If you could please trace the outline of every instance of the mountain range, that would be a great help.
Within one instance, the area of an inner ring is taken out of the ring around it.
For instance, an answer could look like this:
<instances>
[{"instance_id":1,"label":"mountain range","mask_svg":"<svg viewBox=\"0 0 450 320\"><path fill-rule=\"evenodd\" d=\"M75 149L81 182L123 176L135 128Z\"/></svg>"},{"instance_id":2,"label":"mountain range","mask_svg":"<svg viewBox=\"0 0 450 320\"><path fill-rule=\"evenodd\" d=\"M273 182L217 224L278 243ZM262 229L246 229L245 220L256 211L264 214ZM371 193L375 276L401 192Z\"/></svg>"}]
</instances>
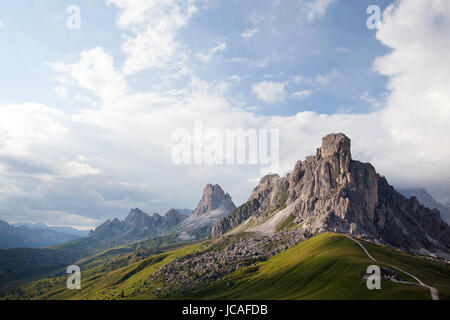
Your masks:
<instances>
[{"instance_id":1,"label":"mountain range","mask_svg":"<svg viewBox=\"0 0 450 320\"><path fill-rule=\"evenodd\" d=\"M205 188L197 207L192 211L188 209L171 209L164 215L155 214L151 216L137 208L131 209L127 217L123 221L117 218L107 220L95 229L91 231L87 237L66 242L50 248L40 249L30 248L17 248L24 247L20 245L8 250L0 250L0 257L4 261L0 266L0 288L2 282L7 282L13 279L21 279L31 276L37 276L45 274L50 270L57 270L78 260L96 253L100 251L118 246L143 240L156 239L155 241L149 241L152 247L160 243L168 244L199 239L210 234L213 224L236 208L229 194L225 193L219 185L208 184Z\"/></svg>"},{"instance_id":2,"label":"mountain range","mask_svg":"<svg viewBox=\"0 0 450 320\"><path fill-rule=\"evenodd\" d=\"M208 184L204 189L201 199L195 209L171 209L164 215L150 215L137 208L131 210L124 220L110 219L91 231L87 237L43 249L18 249L0 250L0 288L3 292L16 288L18 284L31 283L27 288L30 297L44 297L67 298L124 298L127 294L133 297L161 298L166 297L224 297L241 299L251 297L282 297L286 291L277 289L275 283L291 286L290 276L305 284L309 296L315 297L314 285L311 289L301 275L308 273L313 279L330 278L333 287L339 282L339 275L327 270L332 270L331 266L344 264L348 284L360 289L362 263L367 257L353 241L361 240L385 261L393 261L410 270L407 262L423 266L422 274L450 297L450 284L443 280L450 270L450 229L433 202L422 192L397 192L373 166L351 159L351 140L343 134L330 134L323 138L321 147L317 149L316 154L296 163L292 171L283 177L273 173L263 177L243 205L236 207L231 198L219 185ZM95 289L80 293L64 291L65 267L74 263L81 266ZM251 295L254 286L261 288L273 288L265 295ZM299 297L304 294L301 288L292 287L292 296ZM31 280L53 277L52 285ZM240 282L247 291L234 290L234 281ZM10 291L10 297L22 297L23 291ZM326 255L326 261L315 257L320 252ZM383 291L390 297L396 296L395 291ZM254 282L257 277L263 286ZM352 252L347 256L342 256L343 252ZM364 296L368 292L356 290ZM416 258L405 253L422 256ZM350 292L349 297L358 296ZM305 269L302 262L309 266Z\"/></svg>"},{"instance_id":3,"label":"mountain range","mask_svg":"<svg viewBox=\"0 0 450 320\"><path fill-rule=\"evenodd\" d=\"M62 228L54 229L43 224L25 224L11 225L4 221L0 220L0 249L24 247L37 248L50 246L62 243L82 237L81 233L75 234L75 229L69 231L68 229Z\"/></svg>"},{"instance_id":4,"label":"mountain range","mask_svg":"<svg viewBox=\"0 0 450 320\"><path fill-rule=\"evenodd\" d=\"M112 220L108 220L94 230L90 232L89 237L111 242L115 244L152 238L171 233L175 234L179 239L185 241L199 239L207 236L210 234L213 224L236 208L229 194L225 193L219 185L208 184L204 189L202 197L197 206L191 213L187 214L187 210L170 209L165 215L154 214L151 216L137 208L131 210L126 218L122 222L117 218Z\"/></svg>"},{"instance_id":5,"label":"mountain range","mask_svg":"<svg viewBox=\"0 0 450 320\"><path fill-rule=\"evenodd\" d=\"M16 227L25 227L29 229L49 229L58 232L77 236L78 237L84 237L88 235L89 234L89 230L81 230L66 226L51 226L41 223L38 222L34 223L30 223L19 222L17 223L11 224Z\"/></svg>"},{"instance_id":6,"label":"mountain range","mask_svg":"<svg viewBox=\"0 0 450 320\"><path fill-rule=\"evenodd\" d=\"M89 237L111 242L120 243L145 239L158 236L166 233L182 221L188 217L173 209L169 211L163 216L156 214L151 216L137 208L131 210L126 218L122 222L117 218L112 220L108 220L99 226L93 231L90 232Z\"/></svg>"}]
</instances>

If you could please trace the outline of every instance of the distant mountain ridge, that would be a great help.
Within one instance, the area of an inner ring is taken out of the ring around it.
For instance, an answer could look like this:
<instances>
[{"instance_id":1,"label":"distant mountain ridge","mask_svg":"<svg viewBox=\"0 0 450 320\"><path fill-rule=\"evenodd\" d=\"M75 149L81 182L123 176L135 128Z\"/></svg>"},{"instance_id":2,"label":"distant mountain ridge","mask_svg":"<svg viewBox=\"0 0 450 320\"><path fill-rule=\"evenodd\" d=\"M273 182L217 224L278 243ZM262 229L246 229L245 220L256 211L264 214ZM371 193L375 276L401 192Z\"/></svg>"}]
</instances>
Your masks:
<instances>
[{"instance_id":1,"label":"distant mountain ridge","mask_svg":"<svg viewBox=\"0 0 450 320\"><path fill-rule=\"evenodd\" d=\"M79 230L71 227L57 226L49 226L45 224L41 223L26 223L19 222L17 223L11 224L16 227L23 227L21 226L31 229L49 229L57 232L69 234L74 235L78 237L84 237L88 235L89 234L89 230Z\"/></svg>"},{"instance_id":2,"label":"distant mountain ridge","mask_svg":"<svg viewBox=\"0 0 450 320\"><path fill-rule=\"evenodd\" d=\"M438 209L441 215L441 218L449 224L450 224L450 208L438 202L424 189L400 189L399 192L403 195L408 198L414 197L424 206L431 209Z\"/></svg>"},{"instance_id":3,"label":"distant mountain ridge","mask_svg":"<svg viewBox=\"0 0 450 320\"><path fill-rule=\"evenodd\" d=\"M238 232L242 230L263 233L273 233L282 228L297 226L312 234L321 233L327 231L343 233L411 251L427 254L432 252L446 257L450 257L450 227L441 219L438 211L423 207L416 198L407 199L390 186L385 178L377 173L372 165L352 160L350 146L350 139L343 134L331 134L323 138L322 147L318 149L316 155L307 157L304 161L298 161L293 171L285 177L270 175L264 177L253 191L247 203L241 206L215 224L210 235L219 237L229 232Z\"/></svg>"},{"instance_id":4,"label":"distant mountain ridge","mask_svg":"<svg viewBox=\"0 0 450 320\"><path fill-rule=\"evenodd\" d=\"M4 221L0 220L0 249L19 248L27 247L30 248L38 248L50 246L80 238L80 236L53 230L44 225L37 225L36 228L32 228L21 225L18 226L12 225Z\"/></svg>"},{"instance_id":5,"label":"distant mountain ridge","mask_svg":"<svg viewBox=\"0 0 450 320\"><path fill-rule=\"evenodd\" d=\"M178 235L180 241L199 239L208 236L212 228L213 224L236 208L229 194L224 192L222 188L217 184L216 185L208 184L204 189L202 197L197 206L193 211L188 209L172 209L162 216L156 213L151 216L137 208L131 209L127 217L122 221L117 218L108 220L99 226L89 234L89 237L95 238L104 242L110 242L116 244L123 242L142 240L165 235L171 233Z\"/></svg>"},{"instance_id":6,"label":"distant mountain ridge","mask_svg":"<svg viewBox=\"0 0 450 320\"><path fill-rule=\"evenodd\" d=\"M173 209L170 210L163 216L156 213L152 216L135 207L135 209L131 209L127 217L122 222L117 218L108 220L99 226L89 234L89 237L112 242L125 242L137 240L141 240L159 236L168 232L182 221L188 217Z\"/></svg>"}]
</instances>

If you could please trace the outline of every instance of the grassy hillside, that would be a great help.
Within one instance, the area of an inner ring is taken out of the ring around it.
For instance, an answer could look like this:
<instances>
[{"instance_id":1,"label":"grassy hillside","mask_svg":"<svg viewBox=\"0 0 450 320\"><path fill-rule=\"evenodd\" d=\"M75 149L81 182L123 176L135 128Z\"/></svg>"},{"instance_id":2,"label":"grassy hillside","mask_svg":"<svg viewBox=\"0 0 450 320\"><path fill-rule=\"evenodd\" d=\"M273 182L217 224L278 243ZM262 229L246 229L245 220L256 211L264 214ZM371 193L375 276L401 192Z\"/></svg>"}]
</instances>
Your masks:
<instances>
[{"instance_id":1,"label":"grassy hillside","mask_svg":"<svg viewBox=\"0 0 450 320\"><path fill-rule=\"evenodd\" d=\"M79 261L82 271L82 290L67 290L66 285L67 275L35 281L14 291L14 294L4 297L8 299L55 299L59 300L64 299L116 299L128 297L134 292L137 292L146 285L146 281L150 274L154 272L157 268L171 261L177 257L188 254L200 248L201 244L192 244L186 247L181 244L172 246L172 250L167 252L159 253L143 259L139 259L138 255L140 250L135 253L126 251L136 245L134 244L119 247L101 252L93 257ZM115 251L123 252L125 249L126 253L122 253L118 255L110 255Z\"/></svg>"},{"instance_id":2,"label":"grassy hillside","mask_svg":"<svg viewBox=\"0 0 450 320\"><path fill-rule=\"evenodd\" d=\"M361 276L369 265L375 264L367 258L358 245L342 235L332 234L323 234L310 239L299 245L273 257L267 261L238 271L216 284L192 293L182 298L207 299L431 299L428 290L418 286L393 283L389 281L382 281L382 290L368 290L365 281L361 280ZM450 283L450 269L446 266L442 266L426 263L427 270L434 270L436 277L435 281ZM414 264L419 258L407 257L413 263L403 268L418 276L422 276L422 271L417 271ZM394 263L396 255L381 247L377 250L390 257L391 262ZM401 274L406 281L413 281L409 276ZM230 281L234 284L229 287Z\"/></svg>"},{"instance_id":3,"label":"grassy hillside","mask_svg":"<svg viewBox=\"0 0 450 320\"><path fill-rule=\"evenodd\" d=\"M368 266L374 264L363 252L358 245L342 235L328 233L316 236L265 261L239 269L233 273L210 284L187 294L175 293L167 298L174 299L352 299L430 299L429 291L421 286L394 283L389 281L382 281L382 290L368 290L365 281L361 278ZM175 247L166 252L155 254L140 260L129 252L114 255L115 251L121 252L121 247L109 250L83 261L82 289L73 291L66 289L65 284L67 276L59 277L37 281L29 284L8 298L41 299L156 299L155 291L159 284L152 282L152 275L157 269L179 257L212 249L211 241L187 245L183 247ZM418 277L427 284L435 286L439 291L441 298L448 298L450 291L450 266L437 264L383 247L364 243L376 258L404 269ZM400 274L407 281L413 281L408 275Z\"/></svg>"},{"instance_id":4,"label":"grassy hillside","mask_svg":"<svg viewBox=\"0 0 450 320\"><path fill-rule=\"evenodd\" d=\"M363 242L365 246L375 259L393 265L406 271L417 277L426 284L435 288L439 291L440 300L450 300L450 266L430 262L423 257L418 257L409 255L399 250L396 250L382 246L378 246L367 242Z\"/></svg>"},{"instance_id":5,"label":"grassy hillside","mask_svg":"<svg viewBox=\"0 0 450 320\"><path fill-rule=\"evenodd\" d=\"M110 271L129 264L130 262L139 260L142 257L173 249L180 245L176 235L171 234L147 240L120 245L110 249L101 250L106 245L91 238L85 238L46 248L38 249L31 248L0 250L0 254L2 261L0 276L0 294L11 291L17 287L38 279L61 276L66 277L65 271L68 265L73 264L77 264L84 270L100 265L103 265L106 269ZM122 255L129 254L124 262Z\"/></svg>"}]
</instances>

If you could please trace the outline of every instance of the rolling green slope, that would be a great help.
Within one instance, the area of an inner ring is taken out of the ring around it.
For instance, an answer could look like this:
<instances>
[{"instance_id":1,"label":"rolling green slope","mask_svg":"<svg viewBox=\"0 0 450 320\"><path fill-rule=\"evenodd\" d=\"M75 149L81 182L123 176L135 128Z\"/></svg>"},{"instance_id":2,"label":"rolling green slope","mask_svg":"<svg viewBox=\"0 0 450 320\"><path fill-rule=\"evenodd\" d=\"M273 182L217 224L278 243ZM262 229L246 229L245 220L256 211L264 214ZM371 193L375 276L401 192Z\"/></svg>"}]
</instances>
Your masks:
<instances>
[{"instance_id":1,"label":"rolling green slope","mask_svg":"<svg viewBox=\"0 0 450 320\"><path fill-rule=\"evenodd\" d=\"M402 269L416 276L426 284L435 288L439 291L439 296L441 300L450 300L450 265L437 265L428 261L423 257L417 257L409 255L399 250L396 250L382 246L378 246L364 241L364 245L374 258Z\"/></svg>"},{"instance_id":2,"label":"rolling green slope","mask_svg":"<svg viewBox=\"0 0 450 320\"><path fill-rule=\"evenodd\" d=\"M48 248L38 249L10 249L1 251L2 263L8 263L7 271L0 275L0 297L7 292L16 291L18 287L35 280L52 277L53 278L67 277L65 272L68 265L73 264L80 266L83 271L88 269L92 272L91 268L98 266L97 270L111 271L128 265L139 260L143 257L174 249L180 246L186 246L186 243L180 242L175 234L170 234L165 236L150 239L121 245L108 249L102 250L103 245L90 238L85 238L69 242ZM27 270L24 272L20 269Z\"/></svg>"},{"instance_id":3,"label":"rolling green slope","mask_svg":"<svg viewBox=\"0 0 450 320\"><path fill-rule=\"evenodd\" d=\"M382 290L368 290L362 276L369 265L375 264L365 254L358 245L343 235L327 233L316 236L267 260L238 270L211 284L185 294L174 292L168 299L229 299L233 300L246 299L430 299L429 290L417 285L401 284L382 280ZM107 252L98 255L95 259L85 261L88 268L82 275L82 289L71 291L65 287L66 276L32 282L7 298L38 299L156 299L155 291L158 287L158 283L152 282L152 274L161 267L179 257L200 252L211 248L211 240L175 248L170 251L152 255L141 260L132 261L126 264L130 253L118 255L113 258L126 266L108 269L113 257ZM380 261L395 265L416 276L429 285L436 286L442 299L449 298L450 288L450 266L434 263L380 246L364 243L367 249ZM414 282L408 275L399 274L404 280ZM101 257L106 254L107 260Z\"/></svg>"},{"instance_id":4,"label":"rolling green slope","mask_svg":"<svg viewBox=\"0 0 450 320\"><path fill-rule=\"evenodd\" d=\"M375 264L363 252L359 246L347 238L341 235L327 233L312 238L266 261L236 272L220 282L192 293L182 298L205 299L430 299L430 295L428 290L419 286L393 283L389 281L382 281L382 290L368 290L365 281L360 278L369 265ZM450 267L436 265L426 262L427 269L435 271L436 281L443 281L449 284ZM414 263L420 259L408 256L413 264L403 267L407 270L415 270L417 275L422 275L421 271L416 270ZM379 251L390 257L393 264L396 256L384 248L378 247ZM407 281L413 281L408 275L400 274Z\"/></svg>"},{"instance_id":5,"label":"rolling green slope","mask_svg":"<svg viewBox=\"0 0 450 320\"><path fill-rule=\"evenodd\" d=\"M143 292L148 278L156 269L178 257L189 254L201 248L201 244L197 243L193 244L183 244L173 245L171 251L156 254L140 260L134 253L128 251L130 245L121 246L117 248L108 250L98 254L91 258L85 259L79 262L82 272L82 290L68 290L66 286L68 275L64 275L46 279L35 281L16 290L11 295L7 295L4 299L26 299L39 300L43 299L62 300L70 299L85 300L107 299L111 300L129 297L139 292ZM111 256L111 250L127 251L116 256ZM154 298L154 296L147 290L148 298Z\"/></svg>"}]
</instances>

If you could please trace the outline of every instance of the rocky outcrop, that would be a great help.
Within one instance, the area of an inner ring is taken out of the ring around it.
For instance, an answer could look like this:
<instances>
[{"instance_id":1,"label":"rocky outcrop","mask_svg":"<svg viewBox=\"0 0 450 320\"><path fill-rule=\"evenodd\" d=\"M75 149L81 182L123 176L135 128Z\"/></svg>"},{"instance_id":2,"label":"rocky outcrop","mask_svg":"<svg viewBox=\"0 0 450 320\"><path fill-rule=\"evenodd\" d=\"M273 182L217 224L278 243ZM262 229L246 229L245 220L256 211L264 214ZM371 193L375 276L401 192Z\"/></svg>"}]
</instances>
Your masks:
<instances>
[{"instance_id":1,"label":"rocky outcrop","mask_svg":"<svg viewBox=\"0 0 450 320\"><path fill-rule=\"evenodd\" d=\"M238 237L229 241L225 238L218 241L203 251L180 257L165 265L150 276L153 281L158 283L157 296L166 297L173 292L188 292L203 287L216 281L221 278L247 266L254 265L259 262L264 261L277 254L300 243L310 236L298 230L287 231L269 235L255 235L248 237Z\"/></svg>"},{"instance_id":2,"label":"rocky outcrop","mask_svg":"<svg viewBox=\"0 0 450 320\"><path fill-rule=\"evenodd\" d=\"M425 208L414 198L407 199L390 186L385 178L376 173L373 165L352 160L350 139L343 134L331 134L322 139L322 147L318 149L315 156L311 156L296 164L293 171L285 177L270 175L263 178L260 183L253 191L248 202L214 225L211 236L218 237L228 232L251 217L258 223L267 223L268 218L281 212L286 215L285 207L295 224L312 233L328 231L339 232L388 244L399 248L426 253L430 251L444 255L450 253L450 227L442 221L438 211Z\"/></svg>"}]
</instances>

